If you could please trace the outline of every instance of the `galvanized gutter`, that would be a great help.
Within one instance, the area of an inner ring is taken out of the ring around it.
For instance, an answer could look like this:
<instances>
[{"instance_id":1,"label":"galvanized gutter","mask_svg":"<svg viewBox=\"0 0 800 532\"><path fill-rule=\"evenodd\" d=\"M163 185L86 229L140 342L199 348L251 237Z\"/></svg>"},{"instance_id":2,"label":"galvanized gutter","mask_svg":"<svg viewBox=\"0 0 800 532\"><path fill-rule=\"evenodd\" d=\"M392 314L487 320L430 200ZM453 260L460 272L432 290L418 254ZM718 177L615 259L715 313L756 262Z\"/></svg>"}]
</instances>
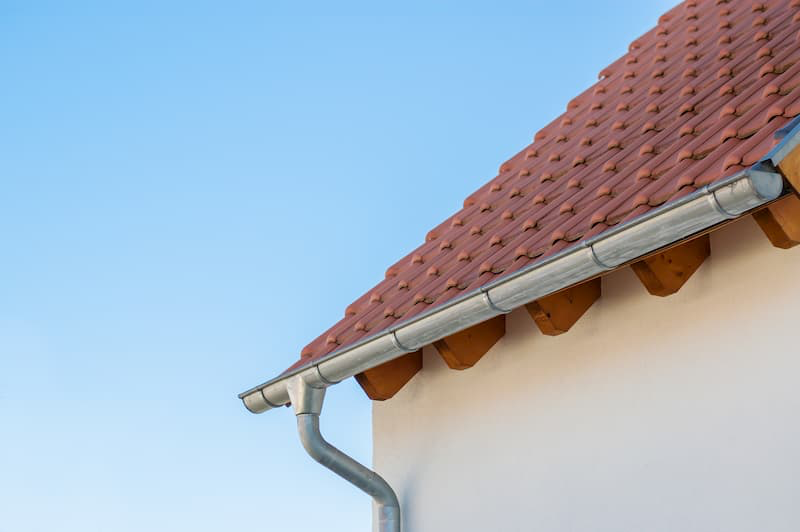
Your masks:
<instances>
[{"instance_id":1,"label":"galvanized gutter","mask_svg":"<svg viewBox=\"0 0 800 532\"><path fill-rule=\"evenodd\" d=\"M244 392L239 395L247 409L255 414L290 403L287 382L298 375L320 387L329 386L474 325L538 299L594 277L748 212L779 197L785 185L775 166L789 152L779 150L780 145L762 161L752 167L647 213L637 218L564 250L540 262L493 282L402 323L324 356L310 364L286 373ZM798 145L800 135L793 131L783 142Z\"/></svg>"}]
</instances>

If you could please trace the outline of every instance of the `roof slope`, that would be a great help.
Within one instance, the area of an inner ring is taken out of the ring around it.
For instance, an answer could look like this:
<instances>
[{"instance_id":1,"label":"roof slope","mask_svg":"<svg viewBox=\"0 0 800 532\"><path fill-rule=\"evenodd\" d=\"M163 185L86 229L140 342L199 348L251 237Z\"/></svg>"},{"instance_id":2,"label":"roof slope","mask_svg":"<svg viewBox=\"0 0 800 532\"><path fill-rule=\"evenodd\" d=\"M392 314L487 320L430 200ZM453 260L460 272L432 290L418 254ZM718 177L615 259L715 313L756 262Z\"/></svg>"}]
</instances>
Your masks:
<instances>
[{"instance_id":1,"label":"roof slope","mask_svg":"<svg viewBox=\"0 0 800 532\"><path fill-rule=\"evenodd\" d=\"M305 365L329 353L394 326L455 297L543 259L555 253L754 164L777 142L773 135L800 111L800 10L800 0L757 2L741 0L687 0L662 16L656 27L629 45L629 52L601 72L597 83L568 103L566 112L536 133L533 143L501 165L497 176L463 201L465 207L429 232L421 246L387 269L385 279L346 308L345 317L302 350L301 357L290 369Z\"/></svg>"}]
</instances>

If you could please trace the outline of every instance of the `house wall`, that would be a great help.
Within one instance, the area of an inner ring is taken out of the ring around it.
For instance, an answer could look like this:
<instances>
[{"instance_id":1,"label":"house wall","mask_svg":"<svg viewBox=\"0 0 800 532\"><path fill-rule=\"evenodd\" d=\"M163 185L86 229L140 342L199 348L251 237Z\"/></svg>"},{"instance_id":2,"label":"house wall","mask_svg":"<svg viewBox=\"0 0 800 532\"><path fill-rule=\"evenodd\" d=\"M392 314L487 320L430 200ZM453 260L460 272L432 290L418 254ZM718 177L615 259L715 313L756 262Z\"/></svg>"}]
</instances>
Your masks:
<instances>
[{"instance_id":1,"label":"house wall","mask_svg":"<svg viewBox=\"0 0 800 532\"><path fill-rule=\"evenodd\" d=\"M475 367L461 372L448 369L432 348L425 348L423 369L393 400L373 403L374 467L393 485L402 503L405 532L480 531L703 531L800 531L800 348L800 249L774 249L751 219L744 219L711 235L712 255L678 294L665 298L650 296L629 268L603 278L603 296L569 332L557 337L543 337L523 308L508 315L507 334Z\"/></svg>"}]
</instances>

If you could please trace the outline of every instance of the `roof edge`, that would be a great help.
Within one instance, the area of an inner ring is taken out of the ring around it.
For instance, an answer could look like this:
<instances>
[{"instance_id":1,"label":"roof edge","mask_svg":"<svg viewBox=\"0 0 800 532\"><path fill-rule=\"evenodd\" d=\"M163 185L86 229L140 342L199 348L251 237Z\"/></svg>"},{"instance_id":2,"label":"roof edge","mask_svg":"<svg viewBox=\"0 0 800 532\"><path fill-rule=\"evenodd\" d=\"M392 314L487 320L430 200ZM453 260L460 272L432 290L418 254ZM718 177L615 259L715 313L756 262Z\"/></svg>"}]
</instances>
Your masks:
<instances>
[{"instance_id":1,"label":"roof edge","mask_svg":"<svg viewBox=\"0 0 800 532\"><path fill-rule=\"evenodd\" d=\"M737 218L779 197L784 189L783 179L776 169L777 164L791 151L800 146L800 124L797 124L770 153L753 166L593 237L569 247L540 262L501 278L390 328L379 332L274 378L238 395L247 409L256 414L290 403L286 383L298 374L320 386L328 386L411 352L440 339L536 300L625 265L662 248L670 246L733 218Z\"/></svg>"}]
</instances>

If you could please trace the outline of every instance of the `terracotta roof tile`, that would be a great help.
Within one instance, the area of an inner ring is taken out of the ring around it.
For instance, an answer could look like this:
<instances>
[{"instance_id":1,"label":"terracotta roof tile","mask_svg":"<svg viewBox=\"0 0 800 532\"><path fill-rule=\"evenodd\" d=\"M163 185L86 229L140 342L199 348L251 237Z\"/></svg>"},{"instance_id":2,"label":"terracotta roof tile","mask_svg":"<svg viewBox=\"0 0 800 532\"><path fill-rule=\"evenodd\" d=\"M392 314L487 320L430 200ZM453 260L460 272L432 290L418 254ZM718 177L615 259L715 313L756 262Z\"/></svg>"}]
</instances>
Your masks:
<instances>
[{"instance_id":1,"label":"terracotta roof tile","mask_svg":"<svg viewBox=\"0 0 800 532\"><path fill-rule=\"evenodd\" d=\"M800 112L800 1L687 0L660 17L656 27L632 42L627 54L600 72L598 82L569 102L565 112L535 134L533 143L501 165L497 176L464 200L464 208L430 231L417 249L386 270L386 279L347 307L344 318L304 348L292 369L399 323L463 293L536 262L556 252L755 163L777 142L774 133Z\"/></svg>"}]
</instances>

